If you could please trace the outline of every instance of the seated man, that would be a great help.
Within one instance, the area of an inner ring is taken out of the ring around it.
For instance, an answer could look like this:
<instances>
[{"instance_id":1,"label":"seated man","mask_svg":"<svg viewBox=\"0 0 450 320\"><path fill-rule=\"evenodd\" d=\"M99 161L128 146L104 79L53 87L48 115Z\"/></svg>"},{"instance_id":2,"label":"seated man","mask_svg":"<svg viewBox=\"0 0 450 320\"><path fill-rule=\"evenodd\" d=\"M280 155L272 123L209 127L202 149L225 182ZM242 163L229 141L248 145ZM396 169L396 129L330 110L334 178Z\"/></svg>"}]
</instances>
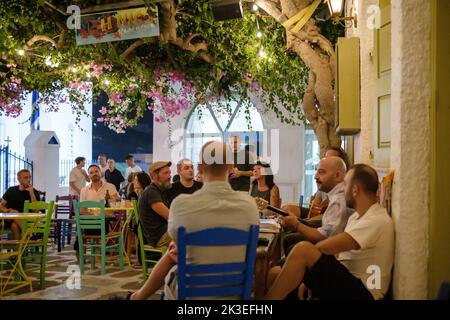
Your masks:
<instances>
[{"instance_id":1,"label":"seated man","mask_svg":"<svg viewBox=\"0 0 450 320\"><path fill-rule=\"evenodd\" d=\"M107 193L109 194L112 200L119 201L120 198L114 185L103 180L101 171L100 167L96 164L91 164L88 169L88 173L91 183L81 189L80 193L80 197L79 201L100 201L105 200ZM85 230L86 234L95 235L99 234L99 230ZM79 248L78 243L78 238L77 238L74 245L74 249L78 252ZM87 209L83 207L83 210L80 210L80 214L88 214ZM109 230L108 223L106 223L106 234Z\"/></svg>"},{"instance_id":2,"label":"seated man","mask_svg":"<svg viewBox=\"0 0 450 320\"><path fill-rule=\"evenodd\" d=\"M142 228L145 243L157 248L167 246L171 240L167 233L167 222L169 215L169 203L167 197L167 192L171 187L171 168L170 170L171 162L167 161L156 161L149 168L149 172L152 182L143 192L139 198L138 204L139 218Z\"/></svg>"},{"instance_id":3,"label":"seated man","mask_svg":"<svg viewBox=\"0 0 450 320\"><path fill-rule=\"evenodd\" d=\"M345 177L345 199L349 207L353 208L357 211L351 216L343 232L333 236L314 245L310 242L301 242L292 249L280 273L266 295L266 299L284 299L292 291L296 292L301 282L312 291L313 297L321 299L381 299L386 293L389 286L394 257L394 230L392 220L385 209L378 204L377 192L378 188L378 176L375 170L366 164L357 164L351 168Z\"/></svg>"},{"instance_id":4,"label":"seated man","mask_svg":"<svg viewBox=\"0 0 450 320\"><path fill-rule=\"evenodd\" d=\"M6 191L0 204L0 212L23 212L24 208L24 204L27 199L31 202L39 201L40 197L38 191L32 187L31 182L31 175L30 171L26 169L23 169L17 172L17 179L20 185L11 187ZM22 220L8 220L4 223L6 227L11 229L13 240L20 240L21 236L21 232Z\"/></svg>"},{"instance_id":5,"label":"seated man","mask_svg":"<svg viewBox=\"0 0 450 320\"><path fill-rule=\"evenodd\" d=\"M309 226L299 222L298 217L289 211L290 215L286 217L281 217L281 222L287 231L293 231L284 235L283 242L284 255L287 256L294 245L301 241L305 240L314 244L336 234L343 232L348 219L353 212L352 208L347 208L344 195L344 186L343 182L346 170L345 164L341 158L335 157L325 157L320 162L315 177L319 191L326 192L329 199L329 204L323 216L321 227L318 228ZM275 266L268 273L267 281L270 285L277 276L281 270L280 266ZM285 260L282 260L279 265L283 264Z\"/></svg>"},{"instance_id":6,"label":"seated man","mask_svg":"<svg viewBox=\"0 0 450 320\"><path fill-rule=\"evenodd\" d=\"M179 181L174 181L171 188L168 192L168 199L170 205L174 199L181 194L191 194L200 189L203 185L203 183L194 180L194 168L192 163L190 159L181 159L177 164L177 172L179 177Z\"/></svg>"},{"instance_id":7,"label":"seated man","mask_svg":"<svg viewBox=\"0 0 450 320\"><path fill-rule=\"evenodd\" d=\"M232 160L228 161L226 156L218 160L215 155L231 155L231 151L226 144L216 141L210 141L202 147L200 163L197 170L203 175L204 187L192 195L180 195L174 201L170 209L169 228L169 234L174 240L166 253L155 266L143 287L130 296L132 300L142 300L147 299L165 284L165 295L167 299L176 299L177 295L176 285L177 287L176 266L177 260L176 251L177 231L180 226L185 226L187 233L208 228L219 227L235 228L244 230L248 230L251 224L259 224L259 218L255 201L246 193L234 191L227 181L229 175L233 170ZM187 254L190 262L198 264L240 262L245 260L245 247L230 247L228 248L192 248Z\"/></svg>"}]
</instances>

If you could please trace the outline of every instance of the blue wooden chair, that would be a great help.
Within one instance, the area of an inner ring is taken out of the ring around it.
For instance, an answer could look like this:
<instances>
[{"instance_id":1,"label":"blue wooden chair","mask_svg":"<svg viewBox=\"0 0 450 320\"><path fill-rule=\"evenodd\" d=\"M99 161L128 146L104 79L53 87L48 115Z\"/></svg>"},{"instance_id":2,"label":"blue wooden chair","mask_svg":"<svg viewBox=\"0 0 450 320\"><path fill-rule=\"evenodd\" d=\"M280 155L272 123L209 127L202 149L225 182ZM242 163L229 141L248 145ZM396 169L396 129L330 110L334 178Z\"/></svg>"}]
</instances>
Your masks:
<instances>
[{"instance_id":1,"label":"blue wooden chair","mask_svg":"<svg viewBox=\"0 0 450 320\"><path fill-rule=\"evenodd\" d=\"M178 299L183 300L190 298L209 297L229 297L236 296L246 300L251 299L254 269L255 263L259 229L259 225L252 225L248 231L228 228L213 228L187 233L184 227L178 228ZM246 256L245 261L238 263L228 263L196 265L186 263L186 246L239 246L246 246Z\"/></svg>"}]
</instances>

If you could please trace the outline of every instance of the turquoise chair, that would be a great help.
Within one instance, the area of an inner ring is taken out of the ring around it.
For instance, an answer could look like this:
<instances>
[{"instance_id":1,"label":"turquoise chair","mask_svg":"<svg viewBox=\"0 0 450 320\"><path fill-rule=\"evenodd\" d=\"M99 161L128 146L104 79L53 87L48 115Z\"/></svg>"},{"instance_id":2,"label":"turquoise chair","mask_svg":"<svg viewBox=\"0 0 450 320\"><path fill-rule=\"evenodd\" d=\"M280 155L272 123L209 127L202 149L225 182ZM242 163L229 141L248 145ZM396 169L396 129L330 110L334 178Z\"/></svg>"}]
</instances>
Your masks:
<instances>
[{"instance_id":1,"label":"turquoise chair","mask_svg":"<svg viewBox=\"0 0 450 320\"><path fill-rule=\"evenodd\" d=\"M97 256L101 257L101 273L103 276L106 272L106 257L107 253L117 253L120 269L124 269L123 240L123 236L122 232L110 232L106 235L105 212L104 201L95 202L93 201L87 201L77 202L75 199L73 202L75 210L80 260L80 269L81 273L84 273L84 259L85 253L91 257L91 264L92 268L95 268L95 260ZM89 209L91 208L95 208L99 210L99 215L84 215L80 214L81 209ZM89 235L84 232L88 230L99 230L99 235Z\"/></svg>"},{"instance_id":2,"label":"turquoise chair","mask_svg":"<svg viewBox=\"0 0 450 320\"><path fill-rule=\"evenodd\" d=\"M137 230L138 234L139 248L139 252L141 259L144 280L148 279L148 269L154 266L165 253L169 247L163 246L165 247L155 248L150 245L146 244L145 245L142 228L140 223L138 209L136 200L132 201L134 211L135 221L138 227Z\"/></svg>"}]
</instances>

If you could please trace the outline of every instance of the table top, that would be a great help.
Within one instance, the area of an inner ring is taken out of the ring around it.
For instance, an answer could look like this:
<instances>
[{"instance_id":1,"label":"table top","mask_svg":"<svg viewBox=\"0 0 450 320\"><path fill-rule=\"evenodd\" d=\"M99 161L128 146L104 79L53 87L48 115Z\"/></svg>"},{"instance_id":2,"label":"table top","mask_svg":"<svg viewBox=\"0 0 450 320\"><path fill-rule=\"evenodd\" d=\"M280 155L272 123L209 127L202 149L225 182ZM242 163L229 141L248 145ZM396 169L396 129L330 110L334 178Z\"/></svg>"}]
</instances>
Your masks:
<instances>
[{"instance_id":1,"label":"table top","mask_svg":"<svg viewBox=\"0 0 450 320\"><path fill-rule=\"evenodd\" d=\"M125 206L123 207L121 206L117 207L104 207L105 211L111 211L128 210L133 210L133 207L131 206L127 206L129 207Z\"/></svg>"},{"instance_id":2,"label":"table top","mask_svg":"<svg viewBox=\"0 0 450 320\"><path fill-rule=\"evenodd\" d=\"M42 218L46 216L46 214L42 213L0 213L0 220L6 220L10 219L17 220L36 219Z\"/></svg>"}]
</instances>

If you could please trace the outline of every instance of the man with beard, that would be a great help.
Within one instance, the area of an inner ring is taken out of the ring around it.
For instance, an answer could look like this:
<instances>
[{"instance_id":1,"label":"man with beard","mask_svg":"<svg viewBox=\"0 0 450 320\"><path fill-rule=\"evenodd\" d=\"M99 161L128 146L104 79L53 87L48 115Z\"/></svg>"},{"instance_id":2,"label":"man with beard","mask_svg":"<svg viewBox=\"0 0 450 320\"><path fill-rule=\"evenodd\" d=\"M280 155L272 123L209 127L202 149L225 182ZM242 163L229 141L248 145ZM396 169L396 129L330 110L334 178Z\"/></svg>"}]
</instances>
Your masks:
<instances>
[{"instance_id":1,"label":"man with beard","mask_svg":"<svg viewBox=\"0 0 450 320\"><path fill-rule=\"evenodd\" d=\"M166 246L170 243L171 239L167 233L167 223L169 215L169 204L166 191L171 188L171 169L170 171L171 162L167 161L156 161L149 168L149 172L152 182L143 192L139 198L138 207L139 217L143 232L145 243L150 245L156 248Z\"/></svg>"},{"instance_id":2,"label":"man with beard","mask_svg":"<svg viewBox=\"0 0 450 320\"><path fill-rule=\"evenodd\" d=\"M289 216L285 217L281 217L281 222L284 226L286 230L293 232L284 235L283 242L283 247L286 258L294 246L301 241L305 240L314 244L336 234L343 232L349 217L354 211L346 206L343 183L346 172L346 166L343 160L338 157L332 156L330 157L322 158L318 166L315 178L317 184L318 190L326 193L329 200L329 204L323 215L321 227L317 228L308 226L299 222L297 215L289 210ZM283 258L278 266L271 268L267 277L267 283L270 286L281 271L281 266L284 262Z\"/></svg>"},{"instance_id":3,"label":"man with beard","mask_svg":"<svg viewBox=\"0 0 450 320\"><path fill-rule=\"evenodd\" d=\"M355 213L350 217L344 231L314 245L310 242L303 241L296 245L290 253L279 275L267 294L266 299L283 299L302 283L312 291L313 297L324 300L333 299L365 299L369 300L382 298L388 290L394 258L394 232L393 223L385 208L381 207L378 203L377 191L379 183L377 172L371 167L364 164L357 164L351 168L345 177L344 184L345 199L348 206L355 209Z\"/></svg>"},{"instance_id":4,"label":"man with beard","mask_svg":"<svg viewBox=\"0 0 450 320\"><path fill-rule=\"evenodd\" d=\"M181 159L177 164L177 172L180 178L180 180L173 183L171 188L168 192L168 196L169 204L171 204L174 199L181 194L192 194L203 186L203 183L194 180L194 170L192 161L189 159Z\"/></svg>"}]
</instances>

